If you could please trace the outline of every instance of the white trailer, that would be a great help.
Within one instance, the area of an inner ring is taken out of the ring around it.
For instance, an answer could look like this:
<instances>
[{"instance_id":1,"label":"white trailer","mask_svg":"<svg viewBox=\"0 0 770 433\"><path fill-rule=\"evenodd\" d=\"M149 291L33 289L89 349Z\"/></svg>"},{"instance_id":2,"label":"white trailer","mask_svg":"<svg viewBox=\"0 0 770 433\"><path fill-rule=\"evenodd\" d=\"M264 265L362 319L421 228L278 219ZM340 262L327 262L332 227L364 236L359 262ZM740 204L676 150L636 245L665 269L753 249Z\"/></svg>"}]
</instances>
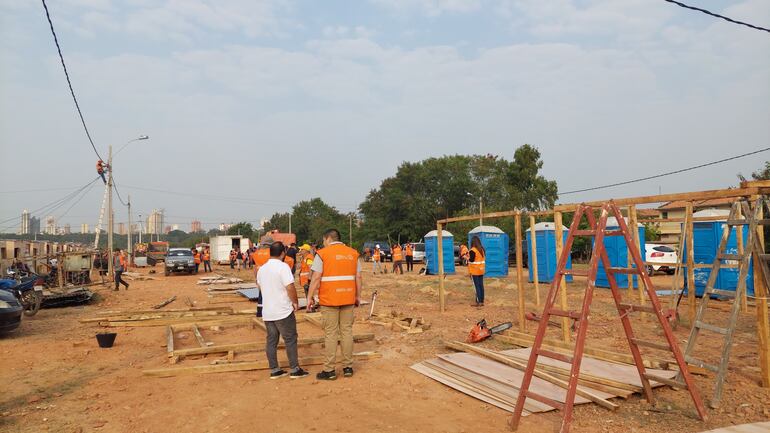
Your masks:
<instances>
[{"instance_id":1,"label":"white trailer","mask_svg":"<svg viewBox=\"0 0 770 433\"><path fill-rule=\"evenodd\" d=\"M252 246L250 240L240 235L223 235L219 236L211 237L209 241L211 254L211 259L214 264L229 264L229 254L232 249L239 249L243 252Z\"/></svg>"}]
</instances>

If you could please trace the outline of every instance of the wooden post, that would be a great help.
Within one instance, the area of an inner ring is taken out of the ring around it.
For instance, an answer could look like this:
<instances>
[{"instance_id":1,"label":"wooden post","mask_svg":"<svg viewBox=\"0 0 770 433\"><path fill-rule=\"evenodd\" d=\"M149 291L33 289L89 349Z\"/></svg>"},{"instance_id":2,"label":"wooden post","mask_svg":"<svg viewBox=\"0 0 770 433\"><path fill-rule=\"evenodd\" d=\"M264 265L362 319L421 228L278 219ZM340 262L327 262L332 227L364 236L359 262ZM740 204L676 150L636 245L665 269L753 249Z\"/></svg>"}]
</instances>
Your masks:
<instances>
[{"instance_id":1,"label":"wooden post","mask_svg":"<svg viewBox=\"0 0 770 433\"><path fill-rule=\"evenodd\" d=\"M744 247L743 228L746 226L735 226L736 236L736 243L737 251L738 255L743 255L745 246ZM740 300L735 299L735 302L741 302L741 312L748 312L748 305L747 301L748 293L748 287L743 293ZM742 218L742 207L740 204L737 208L737 218L740 219Z\"/></svg>"},{"instance_id":2,"label":"wooden post","mask_svg":"<svg viewBox=\"0 0 770 433\"><path fill-rule=\"evenodd\" d=\"M536 232L535 228L536 222L534 216L530 216L530 244L530 251L528 256L531 258L531 268L533 275L533 281L537 308L540 307L541 303L539 289L538 261L537 260L537 249Z\"/></svg>"},{"instance_id":3,"label":"wooden post","mask_svg":"<svg viewBox=\"0 0 770 433\"><path fill-rule=\"evenodd\" d=\"M518 300L518 312L519 330L523 333L526 329L525 308L525 303L523 269L522 235L521 230L521 214L520 212L515 215L515 234L516 248L517 278Z\"/></svg>"},{"instance_id":4,"label":"wooden post","mask_svg":"<svg viewBox=\"0 0 770 433\"><path fill-rule=\"evenodd\" d=\"M758 345L761 381L761 387L770 388L770 321L768 313L768 288L766 284L766 278L758 278L761 271L758 257L754 257L753 265L754 267L754 288L757 312L757 323ZM762 250L764 253L764 226L757 226L758 238ZM760 219L764 218L764 199L758 203L760 207L758 218Z\"/></svg>"},{"instance_id":5,"label":"wooden post","mask_svg":"<svg viewBox=\"0 0 770 433\"><path fill-rule=\"evenodd\" d=\"M556 251L556 258L561 257L563 246L563 233L562 212L554 212ZM562 278L560 285L560 306L563 311L568 311L567 287L566 282L566 278ZM570 325L568 317L562 317L562 334L564 342L570 342L571 337L570 332Z\"/></svg>"},{"instance_id":6,"label":"wooden post","mask_svg":"<svg viewBox=\"0 0 770 433\"><path fill-rule=\"evenodd\" d=\"M644 260L646 257L646 252L641 250L641 240L639 237L637 214L635 205L630 205L628 208L628 226L631 231L631 235L633 246L626 246L630 248L635 248L640 251L640 256ZM644 305L646 304L644 283L642 278L637 278L638 294L639 305ZM633 276L628 274L629 294L633 293ZM633 266L633 260L629 248L628 257L628 267ZM640 320L645 321L647 318L647 314L643 311L640 315ZM646 268L642 271L646 272Z\"/></svg>"},{"instance_id":7,"label":"wooden post","mask_svg":"<svg viewBox=\"0 0 770 433\"><path fill-rule=\"evenodd\" d=\"M438 222L437 227L437 237L438 259L439 290L440 306L440 312L445 312L445 298L444 275L443 252L443 235L442 224Z\"/></svg>"},{"instance_id":8,"label":"wooden post","mask_svg":"<svg viewBox=\"0 0 770 433\"><path fill-rule=\"evenodd\" d=\"M685 229L687 256L687 276L688 298L688 313L690 325L694 324L696 313L696 293L694 271L694 252L693 229L693 204L691 201L686 204L685 212L687 216L687 221Z\"/></svg>"}]
</instances>

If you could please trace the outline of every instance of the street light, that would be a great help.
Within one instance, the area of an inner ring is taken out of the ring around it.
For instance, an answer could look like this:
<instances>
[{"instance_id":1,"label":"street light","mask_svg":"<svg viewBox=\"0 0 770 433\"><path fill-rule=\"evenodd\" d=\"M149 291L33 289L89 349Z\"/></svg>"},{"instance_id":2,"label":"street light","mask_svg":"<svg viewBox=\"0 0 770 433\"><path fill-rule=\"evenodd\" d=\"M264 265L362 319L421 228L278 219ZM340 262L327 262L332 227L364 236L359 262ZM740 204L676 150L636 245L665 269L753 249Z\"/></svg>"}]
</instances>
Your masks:
<instances>
[{"instance_id":1,"label":"street light","mask_svg":"<svg viewBox=\"0 0 770 433\"><path fill-rule=\"evenodd\" d=\"M481 195L480 194L478 198L479 200L479 225L483 227L483 200ZM475 195L469 192L466 192L467 195L475 198Z\"/></svg>"},{"instance_id":2,"label":"street light","mask_svg":"<svg viewBox=\"0 0 770 433\"><path fill-rule=\"evenodd\" d=\"M108 274L114 277L113 237L114 229L114 214L112 201L113 181L113 172L114 174L112 144L109 145L108 166L109 170L108 187L108 213L109 217L108 230ZM150 137L146 135L141 135L129 141L115 152L115 156L129 144L135 141L146 140ZM129 229L128 242L129 256L132 251L130 241L131 222L130 219L130 197L128 204L129 218Z\"/></svg>"}]
</instances>

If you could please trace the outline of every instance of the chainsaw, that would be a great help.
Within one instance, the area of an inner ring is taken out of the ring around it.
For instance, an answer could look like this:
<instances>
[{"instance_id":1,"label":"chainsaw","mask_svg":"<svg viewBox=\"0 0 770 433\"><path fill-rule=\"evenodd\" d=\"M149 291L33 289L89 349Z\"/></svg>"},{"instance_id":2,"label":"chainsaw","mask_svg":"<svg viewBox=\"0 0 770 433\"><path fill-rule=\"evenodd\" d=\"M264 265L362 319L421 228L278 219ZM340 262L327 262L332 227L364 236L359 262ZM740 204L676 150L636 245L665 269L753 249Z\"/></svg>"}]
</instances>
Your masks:
<instances>
[{"instance_id":1,"label":"chainsaw","mask_svg":"<svg viewBox=\"0 0 770 433\"><path fill-rule=\"evenodd\" d=\"M490 337L494 334L499 333L512 327L512 322L506 322L490 328L487 327L487 323L485 319L481 319L472 329L466 341L466 342L471 343L475 343L480 342Z\"/></svg>"}]
</instances>

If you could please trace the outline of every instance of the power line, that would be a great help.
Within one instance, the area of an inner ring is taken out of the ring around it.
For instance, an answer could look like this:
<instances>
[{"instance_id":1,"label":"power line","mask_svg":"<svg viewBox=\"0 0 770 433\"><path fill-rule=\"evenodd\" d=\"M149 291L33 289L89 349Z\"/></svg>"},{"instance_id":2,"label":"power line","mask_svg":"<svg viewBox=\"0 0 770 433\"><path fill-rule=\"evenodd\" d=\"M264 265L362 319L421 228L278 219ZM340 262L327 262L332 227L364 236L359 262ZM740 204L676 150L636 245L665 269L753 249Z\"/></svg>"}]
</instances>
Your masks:
<instances>
[{"instance_id":1,"label":"power line","mask_svg":"<svg viewBox=\"0 0 770 433\"><path fill-rule=\"evenodd\" d=\"M128 205L122 198L117 188L117 186L114 180L114 177L113 179L110 171L110 175L112 182L113 187L118 197L120 202L125 206L129 206Z\"/></svg>"},{"instance_id":2,"label":"power line","mask_svg":"<svg viewBox=\"0 0 770 433\"><path fill-rule=\"evenodd\" d=\"M770 29L753 25L745 22L735 20L725 16L714 13L708 10L692 6L673 0L663 0L665 1L679 6L684 8L693 10L701 12L711 16L725 20L732 23L745 26L754 29L770 33Z\"/></svg>"},{"instance_id":3,"label":"power line","mask_svg":"<svg viewBox=\"0 0 770 433\"><path fill-rule=\"evenodd\" d=\"M671 175L685 172L725 162L749 156L770 150L770 147L761 149L747 153L722 159L720 160L686 168L659 174L631 180L600 186L576 190L564 192L558 192L559 196L602 189L629 184L649 180Z\"/></svg>"},{"instance_id":4,"label":"power line","mask_svg":"<svg viewBox=\"0 0 770 433\"><path fill-rule=\"evenodd\" d=\"M100 178L97 175L93 180L62 197L39 208L29 211L30 215L40 213L44 214L48 213L49 214L55 211L77 196ZM0 226L14 220L19 220L20 216L17 216L0 221ZM6 226L3 228L12 227L20 224L16 224L12 226Z\"/></svg>"},{"instance_id":5,"label":"power line","mask_svg":"<svg viewBox=\"0 0 770 433\"><path fill-rule=\"evenodd\" d=\"M57 49L58 53L73 100L88 139L95 153L100 160L103 160L96 148L86 124L84 117L73 89L60 46L45 0L42 0L48 22L49 22L51 32L53 36Z\"/></svg>"}]
</instances>

